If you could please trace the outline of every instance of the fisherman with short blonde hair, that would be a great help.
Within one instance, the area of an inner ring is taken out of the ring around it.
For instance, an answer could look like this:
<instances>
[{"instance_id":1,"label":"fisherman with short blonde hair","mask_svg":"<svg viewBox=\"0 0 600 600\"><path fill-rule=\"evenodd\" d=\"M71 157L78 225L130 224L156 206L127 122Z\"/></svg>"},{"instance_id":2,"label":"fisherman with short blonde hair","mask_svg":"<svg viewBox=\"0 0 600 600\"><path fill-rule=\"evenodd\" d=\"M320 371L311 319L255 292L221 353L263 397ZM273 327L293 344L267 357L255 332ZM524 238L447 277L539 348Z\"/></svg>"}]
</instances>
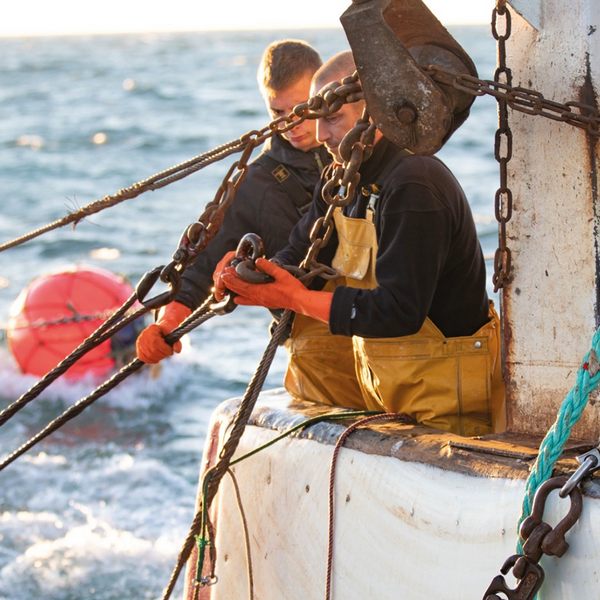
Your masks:
<instances>
[{"instance_id":1,"label":"fisherman with short blonde hair","mask_svg":"<svg viewBox=\"0 0 600 600\"><path fill-rule=\"evenodd\" d=\"M224 254L235 249L245 233L256 233L262 238L267 255L273 255L287 244L291 230L310 205L314 188L318 181L323 167L330 162L329 154L316 139L316 125L314 120L307 120L284 133L278 133L265 142L260 155L251 163L231 205L228 209L218 234L198 257L196 262L185 270L181 289L174 301L161 309L156 323L148 326L137 339L137 355L144 362L154 364L180 350L180 341L172 347L165 342L164 337L174 329L210 295L213 284L212 276L216 265ZM300 40L285 40L272 43L264 51L257 75L259 86L272 119L289 115L294 107L309 98L311 78L322 62L318 52L308 44Z\"/></svg>"}]
</instances>

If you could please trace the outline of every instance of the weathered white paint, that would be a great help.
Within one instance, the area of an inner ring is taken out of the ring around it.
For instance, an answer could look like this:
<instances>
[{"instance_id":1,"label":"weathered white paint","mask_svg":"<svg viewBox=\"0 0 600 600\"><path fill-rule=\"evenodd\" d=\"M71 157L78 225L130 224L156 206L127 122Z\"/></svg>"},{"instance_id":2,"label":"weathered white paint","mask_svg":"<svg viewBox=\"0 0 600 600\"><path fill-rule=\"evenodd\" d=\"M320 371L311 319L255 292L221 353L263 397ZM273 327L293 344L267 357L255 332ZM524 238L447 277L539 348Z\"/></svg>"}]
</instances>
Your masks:
<instances>
[{"instance_id":1,"label":"weathered white paint","mask_svg":"<svg viewBox=\"0 0 600 600\"><path fill-rule=\"evenodd\" d=\"M332 599L420 600L481 598L506 559L515 552L517 523L525 481L468 476L416 462L405 462L400 444L389 455L369 454L345 448L340 451L335 486L335 525ZM328 487L333 445L294 437L285 439L234 467L250 534L255 599L266 600L315 600L324 598L327 555L328 509ZM600 585L597 566L600 549L595 532L600 524L600 503L586 497L582 519L566 537L571 547L562 559L542 558L546 579L540 600L589 599L599 597ZM218 584L205 590L204 600L240 600L249 598L246 555L240 514L230 479L224 479L215 503ZM253 426L247 429L237 452L238 456L273 439L279 432ZM552 495L544 518L554 525L561 519L570 501L558 501ZM280 412L282 396L266 395L260 409L263 415L270 407ZM338 425L329 425L334 440L344 429ZM232 407L221 406L222 411L229 414ZM221 430L228 427L221 416Z\"/></svg>"},{"instance_id":2,"label":"weathered white paint","mask_svg":"<svg viewBox=\"0 0 600 600\"><path fill-rule=\"evenodd\" d=\"M597 246L598 214L594 189L598 160L598 142L582 130L544 118L511 111L509 117L514 139L513 157L509 165L509 184L514 194L514 212L507 228L513 259L512 281L505 288L502 299L502 317L505 333L506 367L510 429L544 433L554 420L557 408L575 381L575 375L596 328L598 311L596 294L598 250ZM598 3L594 0L554 0L543 4L543 27L538 31L513 11L513 29L508 44L508 66L512 69L513 85L539 90L546 98L563 103L568 101L593 102L593 96L584 100L581 96L587 73L588 55L598 58L600 31L592 30L598 23ZM600 431L597 408L588 410L576 433L579 437L599 438Z\"/></svg>"},{"instance_id":3,"label":"weathered white paint","mask_svg":"<svg viewBox=\"0 0 600 600\"><path fill-rule=\"evenodd\" d=\"M512 0L511 5L530 25L539 30L542 26L543 5L542 0Z\"/></svg>"}]
</instances>

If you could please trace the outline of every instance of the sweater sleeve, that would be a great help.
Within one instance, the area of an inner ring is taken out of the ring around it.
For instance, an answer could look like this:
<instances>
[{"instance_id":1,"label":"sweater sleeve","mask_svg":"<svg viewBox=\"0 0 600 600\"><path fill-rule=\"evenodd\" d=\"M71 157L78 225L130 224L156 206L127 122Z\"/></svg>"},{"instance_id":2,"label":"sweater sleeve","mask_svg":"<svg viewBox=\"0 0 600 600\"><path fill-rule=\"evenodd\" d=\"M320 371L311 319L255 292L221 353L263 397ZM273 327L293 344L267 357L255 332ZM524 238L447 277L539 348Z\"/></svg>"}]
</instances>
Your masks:
<instances>
[{"instance_id":1,"label":"sweater sleeve","mask_svg":"<svg viewBox=\"0 0 600 600\"><path fill-rule=\"evenodd\" d=\"M311 245L310 236L311 232L316 221L325 216L327 209L327 205L321 197L321 185L318 185L315 191L311 205L308 211L296 225L292 231L289 238L289 243L273 257L286 265L292 265L297 266L304 260ZM337 247L337 233L334 228L327 244L319 250L318 261L329 266ZM317 278L313 287L320 288L324 285L324 281ZM317 234L320 236L324 235L325 231L323 230Z\"/></svg>"}]
</instances>

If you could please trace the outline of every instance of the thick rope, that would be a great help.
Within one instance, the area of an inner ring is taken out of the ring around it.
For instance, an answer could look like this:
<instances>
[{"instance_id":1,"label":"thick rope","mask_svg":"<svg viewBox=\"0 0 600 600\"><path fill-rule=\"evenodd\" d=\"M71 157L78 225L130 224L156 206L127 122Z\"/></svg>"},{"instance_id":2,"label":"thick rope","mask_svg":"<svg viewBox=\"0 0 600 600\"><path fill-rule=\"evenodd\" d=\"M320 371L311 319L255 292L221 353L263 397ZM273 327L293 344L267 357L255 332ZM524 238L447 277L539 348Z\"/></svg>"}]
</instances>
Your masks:
<instances>
[{"instance_id":1,"label":"thick rope","mask_svg":"<svg viewBox=\"0 0 600 600\"><path fill-rule=\"evenodd\" d=\"M220 481L230 465L231 459L238 445L247 423L250 417L277 349L281 340L286 333L286 326L292 314L290 310L285 310L273 334L250 383L247 388L235 418L228 438L220 452L217 464L206 473L205 479L210 478L207 484L205 496L201 507L195 515L192 525L181 550L175 567L163 595L163 600L170 598L182 569L188 560L196 542L196 536L200 531L202 524L202 512L208 510L218 490Z\"/></svg>"},{"instance_id":2,"label":"thick rope","mask_svg":"<svg viewBox=\"0 0 600 600\"><path fill-rule=\"evenodd\" d=\"M46 225L31 232L0 245L0 252L19 245L50 231L57 229L72 223L76 226L81 221L91 215L138 196L145 192L162 188L176 181L180 180L197 171L232 154L240 152L245 149L249 142L241 138L225 144L154 175L142 181L120 190L116 194L107 196L100 200L97 200L78 210L69 214L63 218Z\"/></svg>"},{"instance_id":3,"label":"thick rope","mask_svg":"<svg viewBox=\"0 0 600 600\"><path fill-rule=\"evenodd\" d=\"M586 354L577 374L575 386L568 392L559 410L555 421L541 443L538 456L527 479L521 513L517 527L518 531L523 521L531 514L534 496L537 490L544 482L551 477L554 465L562 453L573 427L580 419L589 399L589 395L598 385L600 378L600 372L598 364L598 356L600 356L600 328L593 335L590 351ZM517 552L522 554L522 547L520 537L517 544Z\"/></svg>"},{"instance_id":4,"label":"thick rope","mask_svg":"<svg viewBox=\"0 0 600 600\"><path fill-rule=\"evenodd\" d=\"M50 423L41 431L8 456L0 465L0 472L34 446L72 419L79 415L86 408L129 376L143 367L145 363L138 359L135 359L116 374L100 386L90 395L81 399L64 412L62 415Z\"/></svg>"}]
</instances>

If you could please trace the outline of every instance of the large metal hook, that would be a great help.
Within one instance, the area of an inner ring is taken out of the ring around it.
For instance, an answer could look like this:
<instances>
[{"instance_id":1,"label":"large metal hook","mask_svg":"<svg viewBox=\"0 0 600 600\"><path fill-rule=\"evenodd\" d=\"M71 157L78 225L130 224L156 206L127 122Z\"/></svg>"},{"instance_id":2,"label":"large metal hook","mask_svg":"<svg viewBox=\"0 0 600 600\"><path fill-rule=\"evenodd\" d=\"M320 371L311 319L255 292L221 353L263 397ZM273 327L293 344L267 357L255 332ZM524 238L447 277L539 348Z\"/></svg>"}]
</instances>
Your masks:
<instances>
[{"instance_id":1,"label":"large metal hook","mask_svg":"<svg viewBox=\"0 0 600 600\"><path fill-rule=\"evenodd\" d=\"M261 238L256 234L252 233L248 233L243 236L238 245L236 252L236 256L231 264L235 266L236 272L242 279L251 283L268 283L274 281L273 277L256 269L255 264L256 259L264 257L264 245Z\"/></svg>"},{"instance_id":2,"label":"large metal hook","mask_svg":"<svg viewBox=\"0 0 600 600\"><path fill-rule=\"evenodd\" d=\"M475 65L468 55L421 0L354 0L352 4L340 18L354 56L369 114L384 136L400 147L417 154L432 154L438 151L452 134L466 119L474 99L472 95L449 86L437 85L420 66L439 65L457 72L477 76Z\"/></svg>"},{"instance_id":3,"label":"large metal hook","mask_svg":"<svg viewBox=\"0 0 600 600\"><path fill-rule=\"evenodd\" d=\"M566 533L574 526L581 514L583 503L582 494L579 487L574 487L569 494L571 502L570 508L567 514L553 529L543 521L543 515L547 498L552 491L563 488L568 481L568 477L555 477L544 482L536 492L531 515L522 522L520 529L520 536L527 541L523 548L526 555L538 561L542 553L553 556L562 557L570 545L565 540ZM544 529L548 530L542 534L535 536L536 530L540 532Z\"/></svg>"}]
</instances>

